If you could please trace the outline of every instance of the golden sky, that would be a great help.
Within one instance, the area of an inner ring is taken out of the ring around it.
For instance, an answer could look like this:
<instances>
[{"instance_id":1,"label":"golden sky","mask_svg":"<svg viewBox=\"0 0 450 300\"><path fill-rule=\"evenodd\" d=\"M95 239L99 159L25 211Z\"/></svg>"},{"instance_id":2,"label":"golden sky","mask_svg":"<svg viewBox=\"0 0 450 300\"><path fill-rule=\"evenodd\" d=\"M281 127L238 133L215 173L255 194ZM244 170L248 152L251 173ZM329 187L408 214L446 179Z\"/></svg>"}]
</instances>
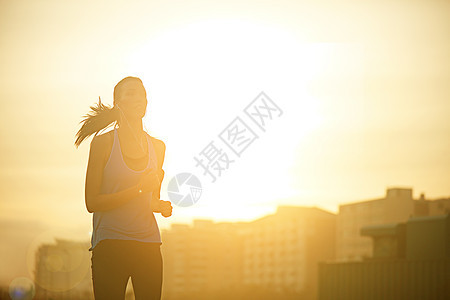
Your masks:
<instances>
[{"instance_id":1,"label":"golden sky","mask_svg":"<svg viewBox=\"0 0 450 300\"><path fill-rule=\"evenodd\" d=\"M423 192L429 198L448 197L450 193L450 5L448 1L284 1L52 1L16 1L0 0L0 107L2 114L0 131L1 189L0 219L9 224L39 224L44 227L66 229L69 237L88 238L92 220L84 205L84 180L91 137L77 149L72 145L82 117L101 95L104 103L112 105L112 88L122 78L129 75L139 76L146 86L149 104L144 122L148 132L166 143L165 180L161 197L168 200L166 189L170 178L180 172L197 172L204 185L204 194L196 205L186 208L174 206L173 216L167 219L156 216L161 229L175 222L188 222L195 217L223 220L248 220L274 211L277 204L309 205L336 211L340 203L383 197L387 186L411 187L416 198ZM283 115L272 121L254 144L214 183L202 176L193 158L229 124L263 90L283 111ZM12 236L4 228L0 228L0 235Z\"/></svg>"}]
</instances>

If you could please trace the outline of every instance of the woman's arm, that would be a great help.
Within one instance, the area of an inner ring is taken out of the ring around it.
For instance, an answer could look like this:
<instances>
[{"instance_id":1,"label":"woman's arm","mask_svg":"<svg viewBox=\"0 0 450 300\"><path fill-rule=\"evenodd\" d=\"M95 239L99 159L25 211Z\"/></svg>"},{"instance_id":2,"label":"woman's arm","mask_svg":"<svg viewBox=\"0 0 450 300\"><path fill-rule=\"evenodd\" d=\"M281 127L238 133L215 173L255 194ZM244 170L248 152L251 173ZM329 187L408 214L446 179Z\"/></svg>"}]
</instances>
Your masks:
<instances>
[{"instance_id":1,"label":"woman's arm","mask_svg":"<svg viewBox=\"0 0 450 300\"><path fill-rule=\"evenodd\" d=\"M151 204L151 208L153 212L160 212L159 204L160 200L160 193L161 187L165 172L161 169L158 171L158 175L161 180L161 184L153 191L152 196Z\"/></svg>"},{"instance_id":2,"label":"woman's arm","mask_svg":"<svg viewBox=\"0 0 450 300\"><path fill-rule=\"evenodd\" d=\"M172 204L168 201L160 200L160 192L161 186L165 173L162 167L164 162L165 152L165 144L161 141L157 140L160 142L160 146L157 148L157 152L158 164L157 168L160 179L159 185L155 188L152 195L151 208L153 212L162 213L160 214L166 218L172 216Z\"/></svg>"},{"instance_id":3,"label":"woman's arm","mask_svg":"<svg viewBox=\"0 0 450 300\"><path fill-rule=\"evenodd\" d=\"M161 181L161 184L153 191L151 204L151 208L153 212L160 212L159 204L160 200L160 192L165 173L162 167L164 163L166 146L164 142L160 140L156 139L154 139L155 150L157 157L157 165L158 175Z\"/></svg>"},{"instance_id":4,"label":"woman's arm","mask_svg":"<svg viewBox=\"0 0 450 300\"><path fill-rule=\"evenodd\" d=\"M105 135L95 136L91 143L89 158L86 175L85 190L85 202L88 212L103 211L114 209L126 203L139 195L139 189L137 185L115 193L107 194L100 194L103 172L106 160L108 136Z\"/></svg>"}]
</instances>

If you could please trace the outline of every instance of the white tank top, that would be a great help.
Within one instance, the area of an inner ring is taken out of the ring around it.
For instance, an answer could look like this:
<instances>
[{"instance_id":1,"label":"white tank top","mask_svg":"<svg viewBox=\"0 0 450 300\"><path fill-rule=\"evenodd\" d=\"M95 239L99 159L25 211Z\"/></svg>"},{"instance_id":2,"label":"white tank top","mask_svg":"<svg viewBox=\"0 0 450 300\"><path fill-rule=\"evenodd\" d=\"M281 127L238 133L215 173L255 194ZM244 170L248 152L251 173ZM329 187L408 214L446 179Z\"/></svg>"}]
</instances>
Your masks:
<instances>
[{"instance_id":1,"label":"white tank top","mask_svg":"<svg viewBox=\"0 0 450 300\"><path fill-rule=\"evenodd\" d=\"M93 228L90 252L101 240L108 239L132 240L144 242L150 242L162 244L160 233L154 214L150 207L150 201L152 201L152 192L139 196L133 199L121 206L111 210L105 211L97 211L93 213ZM114 141L110 156L104 168L101 189L101 193L114 193L130 187L137 184L141 175L146 169L157 169L157 157L150 137L146 134L149 152L149 159L146 168L140 172L129 168L124 161L118 136L117 128L114 128Z\"/></svg>"}]
</instances>

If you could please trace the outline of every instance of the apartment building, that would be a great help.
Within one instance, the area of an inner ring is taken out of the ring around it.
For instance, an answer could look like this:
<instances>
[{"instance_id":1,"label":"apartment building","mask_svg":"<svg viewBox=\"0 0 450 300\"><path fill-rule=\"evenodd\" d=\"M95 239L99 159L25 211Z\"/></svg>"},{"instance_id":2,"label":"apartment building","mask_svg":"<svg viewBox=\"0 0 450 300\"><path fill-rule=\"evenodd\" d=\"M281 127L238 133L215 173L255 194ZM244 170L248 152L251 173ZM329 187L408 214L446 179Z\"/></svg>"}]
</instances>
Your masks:
<instances>
[{"instance_id":1,"label":"apartment building","mask_svg":"<svg viewBox=\"0 0 450 300\"><path fill-rule=\"evenodd\" d=\"M197 292L199 296L203 296L209 292L214 296L214 291L225 291L240 289L250 286L268 287L272 290L282 291L288 290L303 294L304 299L314 299L317 288L317 266L319 261L334 260L335 249L336 215L314 207L279 206L275 214L265 216L251 222L231 223L214 223L208 220L194 220L193 226L182 224L173 224L171 228L162 232L164 269L163 295L165 299L182 299L183 295L192 295Z\"/></svg>"},{"instance_id":2,"label":"apartment building","mask_svg":"<svg viewBox=\"0 0 450 300\"><path fill-rule=\"evenodd\" d=\"M414 202L411 188L388 188L385 197L348 204L340 205L337 220L336 245L337 249L336 255L338 260L360 260L372 256L372 240L368 237L364 237L360 235L361 226L374 225L407 221L409 217L414 214Z\"/></svg>"},{"instance_id":3,"label":"apartment building","mask_svg":"<svg viewBox=\"0 0 450 300\"><path fill-rule=\"evenodd\" d=\"M336 222L334 214L315 207L279 206L275 214L266 216L249 223L241 234L243 238L243 284L270 286L277 290L289 289L304 295L305 299L314 299L317 287L317 268L318 262L334 259L335 244L334 239Z\"/></svg>"},{"instance_id":4,"label":"apartment building","mask_svg":"<svg viewBox=\"0 0 450 300\"><path fill-rule=\"evenodd\" d=\"M449 283L450 265L450 213L440 215L412 217L406 222L366 226L362 228L361 234L373 239L374 243L373 257L363 261L320 263L319 268L319 300L348 299L418 300L450 299L450 287Z\"/></svg>"},{"instance_id":5,"label":"apartment building","mask_svg":"<svg viewBox=\"0 0 450 300\"><path fill-rule=\"evenodd\" d=\"M60 239L55 239L55 243L51 244L44 244L39 247L35 253L36 257L34 275L36 294L34 299L70 299L74 300L89 299L93 299L92 289L90 259L90 254L87 250L89 247L89 242L79 242Z\"/></svg>"},{"instance_id":6,"label":"apartment building","mask_svg":"<svg viewBox=\"0 0 450 300\"><path fill-rule=\"evenodd\" d=\"M372 256L372 251L373 247L371 238L361 235L360 231L363 226L405 222L411 217L416 216L423 216L440 215L450 211L450 198L445 198L433 200L427 200L423 193L418 200L413 199L413 192L412 188L391 187L393 188L387 188L385 197L353 203L340 205L337 220L336 245L336 257L338 261L359 261Z\"/></svg>"},{"instance_id":7,"label":"apartment building","mask_svg":"<svg viewBox=\"0 0 450 300\"><path fill-rule=\"evenodd\" d=\"M241 242L236 232L242 223L215 223L211 220L195 219L192 226L185 224L172 224L170 229L163 229L161 235L163 243L161 247L164 265L162 294L164 299L181 299L187 295L197 295L201 296L221 290L234 288L240 283L240 265L241 261L240 252Z\"/></svg>"}]
</instances>

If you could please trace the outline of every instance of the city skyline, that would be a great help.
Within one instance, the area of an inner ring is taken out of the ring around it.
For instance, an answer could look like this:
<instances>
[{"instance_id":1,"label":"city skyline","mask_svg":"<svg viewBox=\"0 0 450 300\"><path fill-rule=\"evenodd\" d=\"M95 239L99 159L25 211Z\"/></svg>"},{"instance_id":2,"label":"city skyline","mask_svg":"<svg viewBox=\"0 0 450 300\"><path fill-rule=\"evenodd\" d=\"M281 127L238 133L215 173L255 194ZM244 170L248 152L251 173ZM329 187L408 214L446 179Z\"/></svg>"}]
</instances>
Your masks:
<instances>
[{"instance_id":1,"label":"city skyline","mask_svg":"<svg viewBox=\"0 0 450 300\"><path fill-rule=\"evenodd\" d=\"M36 1L0 1L0 166L0 258L8 264L0 270L0 284L20 275L26 276L33 254L31 250L41 243L50 243L55 236L81 241L90 240L93 228L93 215L86 210L85 185L91 135L77 149L74 144L81 120L100 99L104 105L113 106L113 87L125 76L138 76L144 84L148 102L147 110L142 122L144 131L166 144L161 200L170 200L169 182L183 172L195 175L201 183L201 196L194 205L182 207L173 203L172 215L166 218L156 212L155 217L160 230L168 230L174 224L193 224L194 220L210 220L214 222L251 222L275 213L282 206L316 207L337 216L345 206L347 216L388 221L379 211L388 210L382 203L389 188L411 189L407 212L423 212L424 208L412 200L450 199L450 84L450 2L437 0L423 1L394 1L320 0L315 2L282 0L270 4L254 0L232 0L224 2L195 0L175 4L170 1L88 1L64 2L56 0ZM233 161L225 170L209 169L216 177L215 182L199 165L197 159L212 142ZM340 234L360 249L343 245L340 256L364 257L370 254L370 240L355 238L355 231L364 220L340 227ZM226 127L240 122L252 135L251 146L236 150L227 145ZM260 106L258 116L250 114L249 105L263 93L279 110L273 115ZM374 206L378 213L354 213L353 207L364 209ZM405 212L389 219L402 223L409 214ZM189 187L183 186L182 193L190 193Z\"/></svg>"},{"instance_id":2,"label":"city skyline","mask_svg":"<svg viewBox=\"0 0 450 300\"><path fill-rule=\"evenodd\" d=\"M2 228L9 228L3 231L4 235L0 237L3 242L3 255L11 258L8 266L0 270L0 285L4 285L14 277L27 276L33 267L29 265L33 260L33 251L43 244L53 244L57 239L90 244L90 234L71 236L69 231L42 227L42 224L37 223L27 226L24 222L14 223L3 222ZM313 206L279 205L275 211L253 219L245 221L215 221L211 219L203 218L197 218L193 219L188 222L172 222L168 228L161 228L162 234L173 229L172 224L177 229L180 225L190 229L195 223L204 222L210 222L215 225L224 224L249 224L257 222L273 215L284 207L296 209L317 209L335 216L339 216L339 212L331 212L319 207ZM412 200L419 202L424 200L430 203L441 201L445 203L442 208L433 207L430 213L433 215L444 213L446 208L450 212L450 194L449 196L430 199L426 197L413 197ZM375 198L369 199L366 198L349 203L342 204L341 206L370 205L386 198L387 194ZM386 187L385 191L394 190L405 190L405 187ZM336 258L341 258L339 252L339 248L336 248ZM361 224L370 224L374 221L370 217L369 220ZM370 249L372 243L368 243L364 249ZM420 214L424 214L423 209L418 206ZM15 228L16 225L23 226ZM341 231L337 229L336 234Z\"/></svg>"},{"instance_id":3,"label":"city skyline","mask_svg":"<svg viewBox=\"0 0 450 300\"><path fill-rule=\"evenodd\" d=\"M174 223L167 229L162 229L163 255L167 262L165 277L165 297L181 297L185 293L200 293L203 280L207 286L203 293L214 293L218 288L228 290L230 285L242 290L245 285L267 284L268 276L277 276L274 287L279 293L290 286L297 293L302 293L314 300L317 292L317 267L319 263L359 262L372 258L372 241L359 232L364 228L380 228L390 230L396 223L419 219L425 216L443 218L450 213L450 198L427 199L423 196L417 199L412 199L412 189L399 187L387 187L385 196L365 201L343 204L337 214L315 207L284 205L278 206L276 212L247 222L216 222L206 219L194 219L192 224ZM72 295L85 295L90 287L89 267L88 263L90 242L88 238L81 241L75 241L67 237L60 236L34 245L34 252L39 251L40 263L35 262L28 271L40 276L36 279L40 284L38 288L41 295L50 295L55 291L71 290ZM216 259L221 256L228 257L224 262ZM70 276L64 273L67 269L73 270ZM222 272L226 273L228 279L224 281ZM274 261L261 258L266 257L273 257ZM384 255L395 252L378 252ZM289 259L296 263L287 263ZM380 240L383 246L386 241ZM52 271L59 276L51 275ZM132 292L130 285L127 291ZM0 283L4 287L6 283ZM382 250L387 248L376 248Z\"/></svg>"}]
</instances>

